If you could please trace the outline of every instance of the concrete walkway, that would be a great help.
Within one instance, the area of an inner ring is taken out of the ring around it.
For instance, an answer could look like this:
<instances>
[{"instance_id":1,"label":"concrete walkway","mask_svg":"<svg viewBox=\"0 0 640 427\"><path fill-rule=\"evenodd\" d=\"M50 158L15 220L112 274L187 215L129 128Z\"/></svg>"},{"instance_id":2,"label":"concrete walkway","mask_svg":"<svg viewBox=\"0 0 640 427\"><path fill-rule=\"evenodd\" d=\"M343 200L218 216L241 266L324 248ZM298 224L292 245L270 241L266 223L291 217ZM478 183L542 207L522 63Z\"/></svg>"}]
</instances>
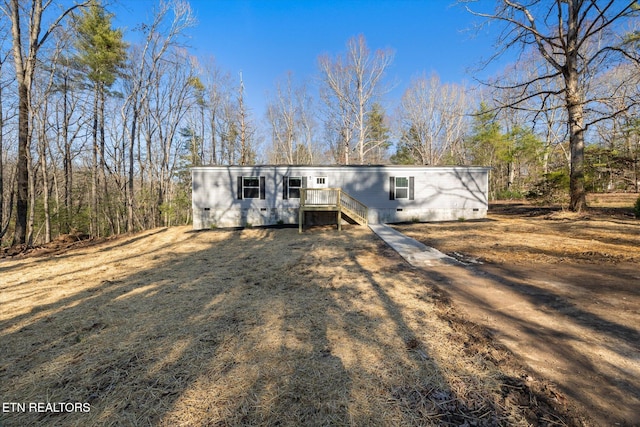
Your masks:
<instances>
[{"instance_id":1,"label":"concrete walkway","mask_svg":"<svg viewBox=\"0 0 640 427\"><path fill-rule=\"evenodd\" d=\"M370 229L403 257L407 262L416 267L456 265L464 265L457 260L443 253L434 248L429 247L405 235L385 224L369 224Z\"/></svg>"}]
</instances>

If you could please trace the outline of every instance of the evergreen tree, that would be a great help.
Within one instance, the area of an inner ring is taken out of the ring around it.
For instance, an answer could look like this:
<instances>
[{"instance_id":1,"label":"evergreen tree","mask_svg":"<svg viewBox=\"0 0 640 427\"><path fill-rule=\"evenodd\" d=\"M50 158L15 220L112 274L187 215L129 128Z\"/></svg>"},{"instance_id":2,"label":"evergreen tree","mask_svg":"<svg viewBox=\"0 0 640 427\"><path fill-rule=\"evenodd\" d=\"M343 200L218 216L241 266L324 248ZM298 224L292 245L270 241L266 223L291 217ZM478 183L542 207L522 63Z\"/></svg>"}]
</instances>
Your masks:
<instances>
[{"instance_id":1,"label":"evergreen tree","mask_svg":"<svg viewBox=\"0 0 640 427\"><path fill-rule=\"evenodd\" d=\"M399 142L396 148L396 152L390 158L391 164L402 165L413 165L417 164L415 157L414 158L411 148L407 144L403 142Z\"/></svg>"},{"instance_id":2,"label":"evergreen tree","mask_svg":"<svg viewBox=\"0 0 640 427\"><path fill-rule=\"evenodd\" d=\"M502 146L506 137L502 132L501 127L494 113L490 111L485 102L481 103L479 111L475 114L470 137L467 143L467 150L470 157L470 163L474 165L490 166L494 166L496 161L496 148Z\"/></svg>"},{"instance_id":3,"label":"evergreen tree","mask_svg":"<svg viewBox=\"0 0 640 427\"><path fill-rule=\"evenodd\" d=\"M367 122L366 127L368 131L365 144L370 150L367 154L367 158L370 163L380 163L384 161L388 149L391 145L389 128L385 123L385 113L383 107L378 103L374 103L370 111L367 116Z\"/></svg>"},{"instance_id":4,"label":"evergreen tree","mask_svg":"<svg viewBox=\"0 0 640 427\"><path fill-rule=\"evenodd\" d=\"M181 157L184 170L188 171L192 167L202 166L202 151L203 141L202 139L193 128L187 127L180 129L179 133L184 141L184 147L183 149L186 154Z\"/></svg>"},{"instance_id":5,"label":"evergreen tree","mask_svg":"<svg viewBox=\"0 0 640 427\"><path fill-rule=\"evenodd\" d=\"M74 26L76 33L77 60L86 68L88 79L96 86L103 90L111 86L116 80L118 71L124 64L126 60L126 44L123 40L123 32L119 29L112 29L112 14L107 13L98 0L93 0L88 8L82 10L80 14L74 15Z\"/></svg>"},{"instance_id":6,"label":"evergreen tree","mask_svg":"<svg viewBox=\"0 0 640 427\"><path fill-rule=\"evenodd\" d=\"M92 86L94 95L92 137L93 135L93 168L92 191L92 233L98 233L99 228L97 219L98 203L98 173L102 174L101 179L105 187L105 194L109 194L106 184L105 170L106 164L104 155L105 151L104 118L105 95L108 89L116 80L118 71L124 66L126 59L126 44L123 40L122 30L112 28L112 15L107 13L98 0L93 0L88 8L82 10L80 14L74 15L74 27L76 34L75 46L77 50L76 60L84 70L87 78Z\"/></svg>"},{"instance_id":7,"label":"evergreen tree","mask_svg":"<svg viewBox=\"0 0 640 427\"><path fill-rule=\"evenodd\" d=\"M542 149L543 144L532 131L516 124L510 132L504 133L500 123L495 115L485 103L481 103L479 111L475 114L470 137L467 143L467 147L471 164L489 166L493 168L491 188L500 196L510 197L522 193L521 170L528 169L524 166L532 166L539 158L539 153ZM517 180L520 185L515 186Z\"/></svg>"},{"instance_id":8,"label":"evergreen tree","mask_svg":"<svg viewBox=\"0 0 640 427\"><path fill-rule=\"evenodd\" d=\"M420 144L420 139L415 126L412 125L408 130L403 131L401 138L396 147L396 153L389 158L393 164L412 165L421 164L419 152L414 148Z\"/></svg>"}]
</instances>

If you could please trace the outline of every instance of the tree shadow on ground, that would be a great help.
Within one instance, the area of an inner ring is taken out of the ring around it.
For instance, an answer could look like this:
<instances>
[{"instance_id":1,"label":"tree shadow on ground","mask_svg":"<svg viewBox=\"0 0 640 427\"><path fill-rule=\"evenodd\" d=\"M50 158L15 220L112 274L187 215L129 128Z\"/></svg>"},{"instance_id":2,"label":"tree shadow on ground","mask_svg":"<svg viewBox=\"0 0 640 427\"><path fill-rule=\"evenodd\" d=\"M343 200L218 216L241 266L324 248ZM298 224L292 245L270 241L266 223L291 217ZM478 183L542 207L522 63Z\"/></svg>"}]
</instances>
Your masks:
<instances>
[{"instance_id":1,"label":"tree shadow on ground","mask_svg":"<svg viewBox=\"0 0 640 427\"><path fill-rule=\"evenodd\" d=\"M562 380L556 380L562 393L580 404L597 423L637 423L640 412L640 386L628 376L638 370L637 355L640 351L640 334L636 328L622 323L614 317L605 317L577 304L576 300L584 300L590 286L598 291L591 296L598 298L608 288L598 289L598 283L586 284L594 281L594 272L577 264L571 273L569 266L563 265L564 277L553 277L548 271L523 273L524 269L502 265L482 265L471 267L450 266L425 272L426 276L439 283L440 287L461 307L469 307L466 311L476 314L473 318L491 329L512 351L525 359L542 376L540 369L554 368L561 374ZM561 286L568 285L563 292L551 290L549 286L542 286L542 282L536 283L531 275Z\"/></svg>"},{"instance_id":2,"label":"tree shadow on ground","mask_svg":"<svg viewBox=\"0 0 640 427\"><path fill-rule=\"evenodd\" d=\"M497 375L495 370L477 369L461 364L479 357L434 348L433 335L445 342L448 332L437 332L434 311L437 304L424 277L412 270L396 267L400 261L375 254L383 248L371 233L360 231L337 233L331 229L299 235L295 230L254 230L194 232L169 240L165 233L149 236L152 240L131 239L84 254L69 254L64 262L80 262L70 270L76 275L86 269L83 281L75 284L60 281L67 294L0 321L0 391L4 401L29 402L86 402L92 406L89 413L3 413L1 425L104 424L137 425L418 425L432 424L457 425L472 417L480 425L527 423L541 415L505 411L505 402L514 396L508 392L491 395L480 384ZM8 284L8 288L41 289L44 299L48 286L28 281ZM517 379L504 372L501 384L513 384ZM112 258L105 265L95 258L108 253ZM59 279L73 280L72 272Z\"/></svg>"}]
</instances>

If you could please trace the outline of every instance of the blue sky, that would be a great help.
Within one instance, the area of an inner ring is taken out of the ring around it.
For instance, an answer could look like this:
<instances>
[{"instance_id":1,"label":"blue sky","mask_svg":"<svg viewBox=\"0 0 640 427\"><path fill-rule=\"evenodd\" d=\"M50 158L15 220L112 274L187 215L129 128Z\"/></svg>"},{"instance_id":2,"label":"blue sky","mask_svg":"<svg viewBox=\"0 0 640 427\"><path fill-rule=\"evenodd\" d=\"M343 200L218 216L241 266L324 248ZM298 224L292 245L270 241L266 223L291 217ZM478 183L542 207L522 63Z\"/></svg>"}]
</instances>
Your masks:
<instances>
[{"instance_id":1,"label":"blue sky","mask_svg":"<svg viewBox=\"0 0 640 427\"><path fill-rule=\"evenodd\" d=\"M412 78L420 74L436 72L444 82L473 83L473 76L485 77L495 72L499 64L480 72L475 71L482 59L492 55L494 35L485 30L478 34L473 28L478 19L450 0L191 0L191 4L199 24L188 31L190 51L203 60L213 56L220 67L235 76L242 71L248 103L257 119L262 118L266 94L274 92L276 81L283 81L288 71L292 72L295 80L310 81L318 76L317 59L320 54L326 53L332 56L344 52L347 39L360 34L364 34L370 49L389 48L395 50L395 59L387 74L387 80L396 84L395 90L388 95L390 105L397 100ZM109 8L116 15L114 25L132 28L150 15L150 9L155 2L150 0L124 0L119 5ZM483 0L484 6L493 5L493 0ZM135 36L127 31L126 38Z\"/></svg>"}]
</instances>

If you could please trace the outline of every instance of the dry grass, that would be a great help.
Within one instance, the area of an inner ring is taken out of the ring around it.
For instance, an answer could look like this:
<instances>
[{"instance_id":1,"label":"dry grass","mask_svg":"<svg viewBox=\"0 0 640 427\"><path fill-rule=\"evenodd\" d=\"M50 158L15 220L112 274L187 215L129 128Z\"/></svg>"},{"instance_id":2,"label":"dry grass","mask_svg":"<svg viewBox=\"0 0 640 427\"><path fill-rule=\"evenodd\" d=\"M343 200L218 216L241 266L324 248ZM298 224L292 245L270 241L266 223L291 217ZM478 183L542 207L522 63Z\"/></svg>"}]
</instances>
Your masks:
<instances>
[{"instance_id":1,"label":"dry grass","mask_svg":"<svg viewBox=\"0 0 640 427\"><path fill-rule=\"evenodd\" d=\"M0 260L0 395L3 402L90 402L89 413L1 413L0 425L172 425L503 425L562 424L562 409L553 410L554 400L546 385L527 375L504 349L494 347L486 332L456 316L447 302L420 271L411 268L364 227L353 227L341 232L320 228L299 235L295 229L192 232L185 228L159 229L48 257L32 257Z\"/></svg>"},{"instance_id":2,"label":"dry grass","mask_svg":"<svg viewBox=\"0 0 640 427\"><path fill-rule=\"evenodd\" d=\"M397 225L402 232L467 263L468 267L441 271L440 283L455 304L470 319L491 329L499 342L505 345L533 371L556 384L561 393L591 419L589 425L636 425L640 424L639 342L640 308L640 221L634 219L629 207L634 195L600 195L602 205L580 213L571 213L556 207L543 207L521 202L503 203L491 206L488 219L481 221Z\"/></svg>"},{"instance_id":3,"label":"dry grass","mask_svg":"<svg viewBox=\"0 0 640 427\"><path fill-rule=\"evenodd\" d=\"M593 193L587 195L587 202L589 206L596 208L603 208L632 209L640 194L636 193Z\"/></svg>"},{"instance_id":4,"label":"dry grass","mask_svg":"<svg viewBox=\"0 0 640 427\"><path fill-rule=\"evenodd\" d=\"M640 224L630 212L629 203L633 195L626 194L608 198L602 194L600 203L606 206L579 213L553 208L536 208L526 204L514 203L499 204L490 211L487 220L449 223L411 224L396 226L400 231L457 258L500 264L545 263L557 264L568 261L580 263L640 263ZM624 204L625 208L611 207Z\"/></svg>"}]
</instances>

